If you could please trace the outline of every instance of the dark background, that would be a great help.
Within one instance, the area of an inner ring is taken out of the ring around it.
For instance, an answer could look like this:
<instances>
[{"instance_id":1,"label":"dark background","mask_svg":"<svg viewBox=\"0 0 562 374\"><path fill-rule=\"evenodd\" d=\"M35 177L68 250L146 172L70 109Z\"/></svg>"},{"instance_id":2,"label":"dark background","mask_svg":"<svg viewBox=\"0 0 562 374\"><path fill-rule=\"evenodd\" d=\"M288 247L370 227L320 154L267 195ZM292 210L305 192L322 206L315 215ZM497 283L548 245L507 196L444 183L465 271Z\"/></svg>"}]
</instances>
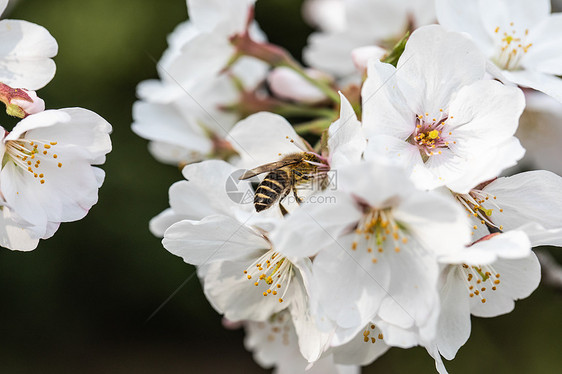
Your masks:
<instances>
[{"instance_id":1,"label":"dark background","mask_svg":"<svg viewBox=\"0 0 562 374\"><path fill-rule=\"evenodd\" d=\"M219 315L208 305L195 276L150 321L145 320L193 273L193 268L167 252L148 230L148 220L167 207L167 188L182 177L176 168L157 163L146 150L147 142L131 132L131 107L135 99L135 85L142 80L156 77L155 63L166 47L166 35L187 16L185 0L21 0L5 17L26 20L45 26L58 41L57 73L52 82L39 92L50 109L76 106L88 108L103 116L113 125L113 150L104 166L107 176L100 193L100 201L82 221L62 225L54 237L41 243L34 252L23 253L0 249L0 372L15 373L105 372L116 373L212 373L221 370L225 373L263 373L242 345L243 334L239 331L227 331L222 328ZM451 373L554 373L561 367L562 293L542 285L531 297L518 303L513 314L492 319L474 319L471 339L460 351L457 358L447 365ZM300 18L300 0L260 0L257 7L257 19L272 41L286 47L298 58L310 30ZM433 373L433 361L422 348L406 350L394 349L362 372L367 373ZM2 115L3 123L13 125L13 121Z\"/></svg>"}]
</instances>

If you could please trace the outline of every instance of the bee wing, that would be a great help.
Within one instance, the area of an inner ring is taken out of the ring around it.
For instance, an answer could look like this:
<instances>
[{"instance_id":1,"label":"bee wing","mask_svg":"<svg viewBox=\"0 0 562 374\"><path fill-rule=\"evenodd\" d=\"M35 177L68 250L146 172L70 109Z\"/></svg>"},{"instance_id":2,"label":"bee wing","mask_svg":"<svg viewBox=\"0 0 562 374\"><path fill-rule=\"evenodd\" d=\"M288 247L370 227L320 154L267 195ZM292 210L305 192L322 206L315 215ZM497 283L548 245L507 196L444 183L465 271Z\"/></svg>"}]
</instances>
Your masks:
<instances>
[{"instance_id":1,"label":"bee wing","mask_svg":"<svg viewBox=\"0 0 562 374\"><path fill-rule=\"evenodd\" d=\"M250 170L246 171L243 175L239 177L239 180L243 180L248 179L265 172L269 172L283 167L289 165L297 163L301 161L301 159L297 160L293 159L286 159L278 161L262 165Z\"/></svg>"}]
</instances>

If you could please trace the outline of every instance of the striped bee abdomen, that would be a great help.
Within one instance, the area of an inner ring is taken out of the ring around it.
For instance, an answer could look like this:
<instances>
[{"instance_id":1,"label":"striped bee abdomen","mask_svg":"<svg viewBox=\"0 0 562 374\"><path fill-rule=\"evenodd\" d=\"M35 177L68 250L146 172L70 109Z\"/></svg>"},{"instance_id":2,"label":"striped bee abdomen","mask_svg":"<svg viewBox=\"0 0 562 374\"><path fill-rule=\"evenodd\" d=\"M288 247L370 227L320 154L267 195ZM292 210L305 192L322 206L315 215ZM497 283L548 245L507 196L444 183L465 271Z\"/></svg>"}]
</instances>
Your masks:
<instances>
[{"instance_id":1,"label":"striped bee abdomen","mask_svg":"<svg viewBox=\"0 0 562 374\"><path fill-rule=\"evenodd\" d=\"M284 167L270 172L258 186L254 198L254 205L257 212L259 212L272 206L276 201L285 197L290 192L291 182L289 172Z\"/></svg>"}]
</instances>

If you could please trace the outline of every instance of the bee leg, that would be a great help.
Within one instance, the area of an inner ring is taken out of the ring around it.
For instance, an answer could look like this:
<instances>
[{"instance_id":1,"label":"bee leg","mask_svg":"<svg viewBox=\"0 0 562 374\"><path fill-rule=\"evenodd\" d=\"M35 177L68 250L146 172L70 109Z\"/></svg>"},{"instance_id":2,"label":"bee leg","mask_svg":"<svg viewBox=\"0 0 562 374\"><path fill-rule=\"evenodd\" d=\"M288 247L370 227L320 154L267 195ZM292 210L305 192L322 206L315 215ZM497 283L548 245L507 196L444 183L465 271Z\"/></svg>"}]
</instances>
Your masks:
<instances>
[{"instance_id":1,"label":"bee leg","mask_svg":"<svg viewBox=\"0 0 562 374\"><path fill-rule=\"evenodd\" d=\"M284 206L280 203L278 204L282 215L284 216L288 214L288 212Z\"/></svg>"},{"instance_id":2,"label":"bee leg","mask_svg":"<svg viewBox=\"0 0 562 374\"><path fill-rule=\"evenodd\" d=\"M299 197L297 193L297 189L295 185L293 185L292 188L293 194L296 200L299 205L303 202L303 199Z\"/></svg>"}]
</instances>

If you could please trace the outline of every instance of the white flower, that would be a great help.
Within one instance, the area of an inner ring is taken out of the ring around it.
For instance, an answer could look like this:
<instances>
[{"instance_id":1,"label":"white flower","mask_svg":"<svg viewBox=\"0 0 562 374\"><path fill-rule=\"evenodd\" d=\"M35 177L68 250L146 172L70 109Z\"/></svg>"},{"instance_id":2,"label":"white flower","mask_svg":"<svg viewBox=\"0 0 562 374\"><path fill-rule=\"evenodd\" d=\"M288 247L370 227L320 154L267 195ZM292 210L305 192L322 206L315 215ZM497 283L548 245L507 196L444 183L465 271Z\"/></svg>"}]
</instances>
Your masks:
<instances>
[{"instance_id":1,"label":"white flower","mask_svg":"<svg viewBox=\"0 0 562 374\"><path fill-rule=\"evenodd\" d=\"M528 297L539 284L540 276L540 266L536 257L531 250L531 243L522 231L511 231L503 234L494 234L486 237L462 251L454 252L439 259L445 265L441 275L440 288L441 311L435 340L427 345L428 352L436 359L436 365L440 373L446 373L440 355L449 360L454 358L458 350L469 338L471 328L470 315L485 317L492 317L511 312L514 307L514 300Z\"/></svg>"},{"instance_id":2,"label":"white flower","mask_svg":"<svg viewBox=\"0 0 562 374\"><path fill-rule=\"evenodd\" d=\"M480 48L494 65L490 66L491 74L524 87L530 87L543 92L562 102L562 81L556 75L562 75L562 40L558 37L562 29L562 14L551 14L550 0L520 1L498 0L485 1L437 0L436 7L439 22L449 29L469 33Z\"/></svg>"},{"instance_id":3,"label":"white flower","mask_svg":"<svg viewBox=\"0 0 562 374\"><path fill-rule=\"evenodd\" d=\"M57 54L58 46L55 40L47 30L41 26L23 20L0 20L0 82L13 87L19 87L31 90L36 90L46 85L54 76L56 68L52 58ZM5 0L0 3L0 13L1 15L9 2Z\"/></svg>"},{"instance_id":4,"label":"white flower","mask_svg":"<svg viewBox=\"0 0 562 374\"><path fill-rule=\"evenodd\" d=\"M267 66L254 58L243 57L231 66L228 73L222 72L233 55L235 51L229 40L230 36L244 31L252 1L234 0L224 2L189 0L190 21L180 24L168 38L169 46L158 65L160 80L149 80L140 83L137 89L140 100L133 105L133 131L140 136L150 140L149 149L159 161L171 164L184 164L202 160L210 157L227 158L233 155L232 148L224 139L231 128L239 118L239 114L225 109L240 102L241 89L252 91L265 79ZM264 35L254 23L249 32L257 39L265 39Z\"/></svg>"},{"instance_id":5,"label":"white flower","mask_svg":"<svg viewBox=\"0 0 562 374\"><path fill-rule=\"evenodd\" d=\"M432 335L438 312L438 303L436 286L438 271L435 254L468 243L469 233L461 211L448 198L416 190L401 168L372 162L362 162L338 168L337 191L324 191L323 196L333 196L327 204L305 204L286 218L274 233L273 238L281 252L288 256L314 256L313 267L313 314L334 322L335 335L332 345L341 345L348 341L376 316L388 323L393 323L405 329L415 327L423 334ZM385 333L387 344L394 345L394 337ZM292 235L282 235L288 231Z\"/></svg>"},{"instance_id":6,"label":"white flower","mask_svg":"<svg viewBox=\"0 0 562 374\"><path fill-rule=\"evenodd\" d=\"M274 373L279 374L359 374L361 369L354 365L339 365L334 363L334 356L328 355L321 358L310 367L309 363L302 355L299 350L299 341L290 315L286 310L270 317L267 321L257 322L247 322L244 324L246 332L245 345L248 350L253 351L255 361L263 367L268 368L275 367Z\"/></svg>"},{"instance_id":7,"label":"white flower","mask_svg":"<svg viewBox=\"0 0 562 374\"><path fill-rule=\"evenodd\" d=\"M419 188L429 189L454 183L454 189L460 192L466 192L474 185L499 174L504 168L514 165L516 160L522 157L523 151L513 135L524 107L524 97L520 90L491 80L483 80L485 72L485 58L469 39L458 33L444 31L439 25L422 27L412 34L396 67L373 60L363 90L363 125L369 142L365 158L383 155L402 163L411 174L413 180ZM480 173L468 177L474 169L487 171L480 180L474 180ZM498 154L498 150L504 147L510 150ZM492 155L495 162L488 163Z\"/></svg>"},{"instance_id":8,"label":"white flower","mask_svg":"<svg viewBox=\"0 0 562 374\"><path fill-rule=\"evenodd\" d=\"M433 1L429 0L379 0L333 1L309 0L304 5L305 17L321 28L322 32L312 34L309 40L309 44L303 52L305 61L314 68L333 74L339 77L346 77L356 72L352 58L352 51L357 48L377 44L389 48L393 47L394 43L401 39L407 31L434 21L435 17Z\"/></svg>"},{"instance_id":9,"label":"white flower","mask_svg":"<svg viewBox=\"0 0 562 374\"><path fill-rule=\"evenodd\" d=\"M0 174L0 190L2 194L4 215L2 224L11 238L10 232L19 225L26 233L19 237L34 239L36 245L39 238L45 239L53 235L60 223L78 220L84 217L88 211L97 201L97 192L104 179L104 173L101 169L90 166L104 163L106 154L112 149L109 137L111 126L97 114L82 108L71 108L58 110L49 110L28 116L17 124L11 132L4 135L1 145L2 167ZM11 241L3 238L3 244L12 249L33 249L27 239L21 248L17 240Z\"/></svg>"}]
</instances>

